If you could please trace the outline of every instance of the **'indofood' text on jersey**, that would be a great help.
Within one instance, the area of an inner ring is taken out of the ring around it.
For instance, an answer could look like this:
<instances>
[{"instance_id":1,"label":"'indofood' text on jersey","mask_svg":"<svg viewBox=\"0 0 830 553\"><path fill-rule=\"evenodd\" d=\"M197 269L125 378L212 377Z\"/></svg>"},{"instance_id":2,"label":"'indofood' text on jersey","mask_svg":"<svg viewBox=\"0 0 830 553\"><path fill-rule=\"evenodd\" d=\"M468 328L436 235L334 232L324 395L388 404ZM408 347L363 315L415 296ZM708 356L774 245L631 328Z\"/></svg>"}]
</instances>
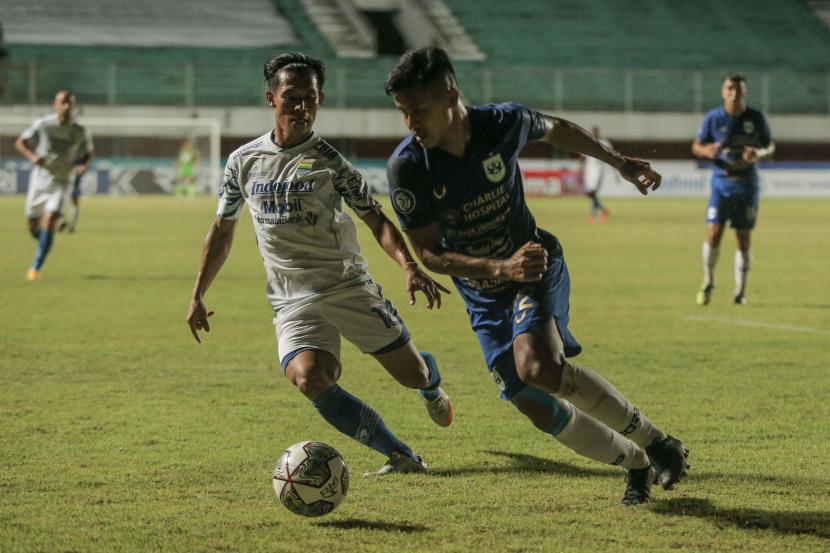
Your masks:
<instances>
[{"instance_id":1,"label":"'indofood' text on jersey","mask_svg":"<svg viewBox=\"0 0 830 553\"><path fill-rule=\"evenodd\" d=\"M283 149L274 142L272 133L268 133L236 150L228 159L216 214L221 218L236 219L240 216L243 204L247 203L252 217L258 246L264 261L268 285L267 295L274 308L342 289L369 280L366 261L360 254L354 222L343 209L342 200L359 216L380 207L371 195L365 179L331 146L315 134L299 145Z\"/></svg>"}]
</instances>

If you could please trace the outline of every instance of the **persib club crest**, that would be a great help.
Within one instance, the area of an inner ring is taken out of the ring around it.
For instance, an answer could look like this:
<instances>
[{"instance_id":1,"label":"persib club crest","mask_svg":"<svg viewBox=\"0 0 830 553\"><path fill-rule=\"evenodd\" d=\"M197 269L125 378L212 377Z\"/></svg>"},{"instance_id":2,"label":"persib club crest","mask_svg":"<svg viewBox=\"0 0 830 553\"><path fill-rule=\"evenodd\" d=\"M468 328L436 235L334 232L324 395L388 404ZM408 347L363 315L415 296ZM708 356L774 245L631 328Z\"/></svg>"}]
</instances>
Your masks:
<instances>
[{"instance_id":1,"label":"persib club crest","mask_svg":"<svg viewBox=\"0 0 830 553\"><path fill-rule=\"evenodd\" d=\"M299 161L296 170L296 176L304 176L311 172L313 166L314 160L306 158Z\"/></svg>"},{"instance_id":2,"label":"persib club crest","mask_svg":"<svg viewBox=\"0 0 830 553\"><path fill-rule=\"evenodd\" d=\"M488 180L494 183L500 182L504 178L506 171L505 165L500 153L496 153L483 161L483 167Z\"/></svg>"}]
</instances>

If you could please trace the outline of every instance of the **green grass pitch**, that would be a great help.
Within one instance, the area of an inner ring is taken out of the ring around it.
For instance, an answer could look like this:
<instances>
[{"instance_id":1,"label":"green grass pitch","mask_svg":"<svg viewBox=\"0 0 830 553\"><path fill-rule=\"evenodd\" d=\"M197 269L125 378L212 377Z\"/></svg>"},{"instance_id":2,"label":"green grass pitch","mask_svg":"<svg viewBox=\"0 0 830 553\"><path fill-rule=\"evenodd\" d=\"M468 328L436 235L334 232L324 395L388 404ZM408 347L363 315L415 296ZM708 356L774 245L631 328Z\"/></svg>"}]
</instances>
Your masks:
<instances>
[{"instance_id":1,"label":"green grass pitch","mask_svg":"<svg viewBox=\"0 0 830 553\"><path fill-rule=\"evenodd\" d=\"M265 300L263 271L247 214L240 223L231 257L206 297L214 329L199 346L183 322L205 233L213 218L214 199L177 202L168 197L85 198L77 234L58 236L40 283L23 279L36 245L25 230L22 196L0 198L0 491L0 552L57 552L346 551L350 552L701 551L830 551L830 309L828 200L762 200L746 306L732 306L733 232L725 237L712 304L704 309L693 303L701 279L700 254L705 201L663 199L655 197L607 201L613 214L608 224L587 225L587 199L532 199L537 222L561 237L572 276L571 329L586 349L577 361L604 374L662 428L688 442L693 470L675 492L656 491L648 506L621 508L624 471L582 459L541 433L497 396L456 293L446 299L440 313L406 305L402 275L360 224L362 244L373 275L397 306L419 347L436 354L456 410L455 424L445 429L431 424L416 393L396 385L373 360L344 343L342 385L374 406L392 429L427 460L431 474L375 479L361 477L385 459L330 428L283 376L277 363L270 309ZM272 466L284 447L307 438L335 445L351 468L352 488L344 503L332 514L319 520L295 517L278 503L271 486Z\"/></svg>"}]
</instances>

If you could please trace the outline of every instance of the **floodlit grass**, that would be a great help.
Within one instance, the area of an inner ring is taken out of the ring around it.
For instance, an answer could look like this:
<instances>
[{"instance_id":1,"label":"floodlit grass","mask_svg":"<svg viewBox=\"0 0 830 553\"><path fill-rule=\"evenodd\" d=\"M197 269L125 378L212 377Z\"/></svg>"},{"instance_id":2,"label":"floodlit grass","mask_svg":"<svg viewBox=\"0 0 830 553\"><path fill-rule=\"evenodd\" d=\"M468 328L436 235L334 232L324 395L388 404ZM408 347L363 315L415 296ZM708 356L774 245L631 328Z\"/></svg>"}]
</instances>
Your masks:
<instances>
[{"instance_id":1,"label":"floodlit grass","mask_svg":"<svg viewBox=\"0 0 830 553\"><path fill-rule=\"evenodd\" d=\"M584 460L536 430L507 403L499 401L457 295L447 298L440 313L407 306L400 273L361 227L361 236L372 274L399 309L420 348L437 356L456 409L456 422L447 430L431 424L416 394L395 384L373 360L344 345L342 386L374 405L392 429L427 460L432 474L382 479L361 478L364 471L380 467L384 458L331 429L282 375L276 359L270 309L265 300L263 271L246 214L239 226L233 253L207 296L214 328L200 347L183 323L203 238L212 219L213 199L177 203L169 198L85 198L78 233L58 236L41 282L26 284L24 276L36 246L25 230L22 196L0 199L0 412L0 551L62 552L167 551L438 551L817 551L830 549L830 443L827 430L830 417L830 293L828 289L829 201L763 200L746 307L731 305L733 234L724 242L713 301L706 309L693 304L699 282L705 201L650 198L608 201L613 217L604 225L587 225L587 201L580 198L531 201L538 223L561 237L573 277L571 328L586 349L578 361L603 373L660 426L689 443L693 473L675 492L656 491L649 506L621 508L624 471ZM323 519L302 519L280 506L271 489L272 465L286 445L313 438L336 446L351 467L352 488L341 508Z\"/></svg>"}]
</instances>

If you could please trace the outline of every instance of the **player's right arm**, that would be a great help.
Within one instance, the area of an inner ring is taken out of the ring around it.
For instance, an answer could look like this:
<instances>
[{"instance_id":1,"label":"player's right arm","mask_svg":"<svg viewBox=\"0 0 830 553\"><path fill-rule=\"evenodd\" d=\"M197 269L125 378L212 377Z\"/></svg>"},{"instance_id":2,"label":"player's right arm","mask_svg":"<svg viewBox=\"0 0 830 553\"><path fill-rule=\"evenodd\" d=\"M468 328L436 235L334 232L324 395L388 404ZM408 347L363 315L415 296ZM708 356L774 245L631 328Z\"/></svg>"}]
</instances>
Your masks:
<instances>
[{"instance_id":1,"label":"player's right arm","mask_svg":"<svg viewBox=\"0 0 830 553\"><path fill-rule=\"evenodd\" d=\"M714 159L718 156L721 146L720 142L716 142L711 129L712 126L711 121L712 117L711 112L706 115L696 136L691 146L691 151L696 157L706 159Z\"/></svg>"},{"instance_id":2,"label":"player's right arm","mask_svg":"<svg viewBox=\"0 0 830 553\"><path fill-rule=\"evenodd\" d=\"M707 143L703 143L696 137L692 144L691 149L692 153L697 157L707 159L715 159L717 156L720 149L720 144L716 142Z\"/></svg>"},{"instance_id":3,"label":"player's right arm","mask_svg":"<svg viewBox=\"0 0 830 553\"><path fill-rule=\"evenodd\" d=\"M21 153L24 157L34 165L41 166L45 163L45 159L30 148L27 142L33 137L33 126L28 129L16 139L14 145L16 150Z\"/></svg>"},{"instance_id":4,"label":"player's right arm","mask_svg":"<svg viewBox=\"0 0 830 553\"><path fill-rule=\"evenodd\" d=\"M205 238L200 265L186 319L192 333L197 342L202 343L197 330L210 331L209 317L214 313L208 311L204 302L204 296L208 289L229 255L233 240L237 219L224 219L220 217L215 220Z\"/></svg>"},{"instance_id":5,"label":"player's right arm","mask_svg":"<svg viewBox=\"0 0 830 553\"><path fill-rule=\"evenodd\" d=\"M407 230L406 232L416 254L424 265L433 272L461 277L480 279L484 278L505 279L520 282L533 282L540 281L547 266L547 251L541 244L533 242L526 243L509 258L501 259L474 257L444 248L441 241L438 223L433 223L425 227Z\"/></svg>"}]
</instances>

